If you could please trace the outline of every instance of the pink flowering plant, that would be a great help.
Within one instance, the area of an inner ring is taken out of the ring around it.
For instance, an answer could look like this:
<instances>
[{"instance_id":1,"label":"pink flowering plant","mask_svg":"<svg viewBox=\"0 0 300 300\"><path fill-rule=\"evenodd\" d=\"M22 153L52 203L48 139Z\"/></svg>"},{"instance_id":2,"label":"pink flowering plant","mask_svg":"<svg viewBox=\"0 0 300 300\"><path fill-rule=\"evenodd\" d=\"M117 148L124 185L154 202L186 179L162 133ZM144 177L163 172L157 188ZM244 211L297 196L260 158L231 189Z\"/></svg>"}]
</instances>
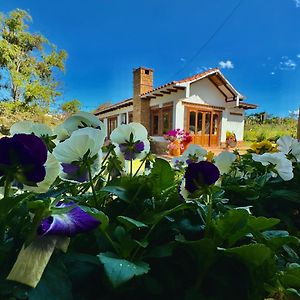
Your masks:
<instances>
[{"instance_id":1,"label":"pink flowering plant","mask_svg":"<svg viewBox=\"0 0 300 300\"><path fill-rule=\"evenodd\" d=\"M13 125L10 136L0 138L0 299L83 299L213 299L300 299L300 224L299 219L300 142L290 137L282 137L277 142L279 152L258 154L254 153L241 154L225 151L215 156L198 146L192 145L171 163L150 153L150 145L146 128L136 123L124 124L116 128L110 135L111 144L104 146L106 131L104 124L93 115L81 112L72 116L52 131L39 124ZM190 141L190 135L182 130L177 129L167 133L168 140Z\"/></svg>"}]
</instances>

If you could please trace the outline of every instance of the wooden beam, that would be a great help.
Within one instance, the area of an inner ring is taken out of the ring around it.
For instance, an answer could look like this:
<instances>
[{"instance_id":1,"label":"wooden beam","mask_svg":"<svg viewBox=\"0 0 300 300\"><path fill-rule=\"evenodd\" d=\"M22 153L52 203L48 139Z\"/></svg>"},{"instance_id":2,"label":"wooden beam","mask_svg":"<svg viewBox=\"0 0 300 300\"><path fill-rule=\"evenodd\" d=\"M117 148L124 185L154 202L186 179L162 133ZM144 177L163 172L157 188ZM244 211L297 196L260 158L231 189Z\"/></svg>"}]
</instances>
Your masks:
<instances>
[{"instance_id":1,"label":"wooden beam","mask_svg":"<svg viewBox=\"0 0 300 300\"><path fill-rule=\"evenodd\" d=\"M186 87L177 86L173 86L175 89L180 90L184 90L185 88Z\"/></svg>"},{"instance_id":2,"label":"wooden beam","mask_svg":"<svg viewBox=\"0 0 300 300\"><path fill-rule=\"evenodd\" d=\"M172 88L168 88L167 90L171 92L177 92L179 90Z\"/></svg>"},{"instance_id":3,"label":"wooden beam","mask_svg":"<svg viewBox=\"0 0 300 300\"><path fill-rule=\"evenodd\" d=\"M153 93L153 95L159 97L163 97L163 94L157 93Z\"/></svg>"},{"instance_id":4,"label":"wooden beam","mask_svg":"<svg viewBox=\"0 0 300 300\"><path fill-rule=\"evenodd\" d=\"M161 93L166 94L171 94L171 92L167 91L161 91Z\"/></svg>"}]
</instances>

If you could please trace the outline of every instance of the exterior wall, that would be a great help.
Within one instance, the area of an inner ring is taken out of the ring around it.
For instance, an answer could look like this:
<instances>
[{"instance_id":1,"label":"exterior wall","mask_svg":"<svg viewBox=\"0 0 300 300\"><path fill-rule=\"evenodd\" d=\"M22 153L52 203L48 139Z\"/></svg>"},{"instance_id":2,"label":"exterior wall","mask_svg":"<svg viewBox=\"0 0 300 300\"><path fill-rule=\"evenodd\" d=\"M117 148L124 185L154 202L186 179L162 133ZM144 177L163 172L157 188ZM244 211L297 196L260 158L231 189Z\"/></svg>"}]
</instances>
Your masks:
<instances>
[{"instance_id":1,"label":"exterior wall","mask_svg":"<svg viewBox=\"0 0 300 300\"><path fill-rule=\"evenodd\" d=\"M226 103L224 95L206 78L203 79L190 84L190 93L188 99L189 102L193 103L204 104L209 105L220 106L224 107Z\"/></svg>"},{"instance_id":2,"label":"exterior wall","mask_svg":"<svg viewBox=\"0 0 300 300\"><path fill-rule=\"evenodd\" d=\"M108 137L108 118L110 117L117 116L118 118L118 125L122 124L121 123L121 114L126 113L127 113L127 124L128 122L128 113L133 111L133 107L132 105L127 107L114 110L113 111L98 115L97 117L101 119L104 123L106 127L106 134Z\"/></svg>"},{"instance_id":3,"label":"exterior wall","mask_svg":"<svg viewBox=\"0 0 300 300\"><path fill-rule=\"evenodd\" d=\"M185 91L183 90L181 90L175 93L167 94L166 93L163 97L159 97L150 100L150 108L155 106L162 107L163 107L163 104L173 102L173 114L172 127L175 128L184 128L181 126L177 126L180 125L181 125L181 123L177 124L178 123L177 119L181 117L179 112L180 108L178 111L177 106L178 102L183 99L185 98Z\"/></svg>"},{"instance_id":4,"label":"exterior wall","mask_svg":"<svg viewBox=\"0 0 300 300\"><path fill-rule=\"evenodd\" d=\"M226 140L226 131L231 131L235 133L238 142L239 141L243 141L244 133L244 111L243 109L235 108L226 108L222 115L221 137L221 141L223 144Z\"/></svg>"}]
</instances>

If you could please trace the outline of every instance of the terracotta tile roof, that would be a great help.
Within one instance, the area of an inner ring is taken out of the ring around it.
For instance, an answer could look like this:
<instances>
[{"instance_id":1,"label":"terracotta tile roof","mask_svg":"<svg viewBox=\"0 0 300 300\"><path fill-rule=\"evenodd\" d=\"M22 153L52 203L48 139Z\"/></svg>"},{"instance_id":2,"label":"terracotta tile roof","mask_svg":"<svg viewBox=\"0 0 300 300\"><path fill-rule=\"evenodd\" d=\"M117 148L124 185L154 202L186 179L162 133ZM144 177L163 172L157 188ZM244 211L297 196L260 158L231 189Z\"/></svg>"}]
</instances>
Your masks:
<instances>
[{"instance_id":1,"label":"terracotta tile roof","mask_svg":"<svg viewBox=\"0 0 300 300\"><path fill-rule=\"evenodd\" d=\"M116 109L119 107L122 107L130 105L132 102L132 98L128 98L126 99L125 99L115 104L113 104L100 110L98 109L97 108L94 112L95 115L100 115L98 114L103 113L111 110Z\"/></svg>"},{"instance_id":2,"label":"terracotta tile roof","mask_svg":"<svg viewBox=\"0 0 300 300\"><path fill-rule=\"evenodd\" d=\"M141 94L141 96L147 95L147 94L165 87L178 83L182 83L190 81L193 81L204 77L215 72L219 71L219 68L214 68L194 75L190 77L185 78L181 80L176 81L172 81L170 82L155 88L148 92Z\"/></svg>"},{"instance_id":3,"label":"terracotta tile roof","mask_svg":"<svg viewBox=\"0 0 300 300\"><path fill-rule=\"evenodd\" d=\"M220 68L212 68L214 69L210 69L201 73L196 74L192 76L178 81L178 83L185 83L183 82L193 81L204 77L212 73L214 73L220 70L218 69Z\"/></svg>"}]
</instances>

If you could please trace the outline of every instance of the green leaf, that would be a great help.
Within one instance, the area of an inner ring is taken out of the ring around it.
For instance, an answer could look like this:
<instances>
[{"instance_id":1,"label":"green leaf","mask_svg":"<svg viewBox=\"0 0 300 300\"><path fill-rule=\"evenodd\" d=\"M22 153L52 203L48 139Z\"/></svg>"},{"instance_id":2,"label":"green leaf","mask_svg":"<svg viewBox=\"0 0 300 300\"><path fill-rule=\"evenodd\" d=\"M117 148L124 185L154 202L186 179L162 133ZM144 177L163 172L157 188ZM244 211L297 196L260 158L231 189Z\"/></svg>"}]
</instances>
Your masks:
<instances>
[{"instance_id":1,"label":"green leaf","mask_svg":"<svg viewBox=\"0 0 300 300\"><path fill-rule=\"evenodd\" d=\"M131 218L124 216L119 216L118 215L117 220L124 225L129 230L130 230L134 228L146 228L149 226L141 222Z\"/></svg>"},{"instance_id":2,"label":"green leaf","mask_svg":"<svg viewBox=\"0 0 300 300\"><path fill-rule=\"evenodd\" d=\"M113 286L113 287L117 287L133 278L135 276L139 276L145 274L150 270L150 266L146 263L141 261L135 262L131 262L127 260L117 257L115 254L109 252L98 254L99 259L104 266L104 269L106 274Z\"/></svg>"},{"instance_id":3,"label":"green leaf","mask_svg":"<svg viewBox=\"0 0 300 300\"><path fill-rule=\"evenodd\" d=\"M282 280L286 287L291 287L299 289L300 287L300 265L296 264L291 264L289 268L284 274L282 277Z\"/></svg>"},{"instance_id":4,"label":"green leaf","mask_svg":"<svg viewBox=\"0 0 300 300\"><path fill-rule=\"evenodd\" d=\"M249 233L249 228L248 230L247 226L249 215L249 213L245 210L239 209L237 210L231 210L229 211L223 216L215 222L215 227L219 235L219 239L223 241L227 241L229 246L233 245L233 244L248 233Z\"/></svg>"},{"instance_id":5,"label":"green leaf","mask_svg":"<svg viewBox=\"0 0 300 300\"><path fill-rule=\"evenodd\" d=\"M272 254L271 250L266 246L262 244L251 244L249 245L245 245L238 247L227 249L226 248L225 252L235 254L237 255L248 264L258 267L263 264L266 260L270 259Z\"/></svg>"},{"instance_id":6,"label":"green leaf","mask_svg":"<svg viewBox=\"0 0 300 300\"><path fill-rule=\"evenodd\" d=\"M154 184L153 189L155 189L155 191L159 193L163 190L171 186L174 182L174 172L171 167L168 161L164 159L158 158L156 158L155 162L154 162L150 177Z\"/></svg>"},{"instance_id":7,"label":"green leaf","mask_svg":"<svg viewBox=\"0 0 300 300\"><path fill-rule=\"evenodd\" d=\"M57 259L51 259L45 270L45 271L37 287L29 292L29 300L54 300L52 299L59 300L73 300L72 291L72 286L67 274L65 266Z\"/></svg>"},{"instance_id":8,"label":"green leaf","mask_svg":"<svg viewBox=\"0 0 300 300\"><path fill-rule=\"evenodd\" d=\"M280 220L275 218L268 218L260 216L260 217L249 216L248 225L252 230L259 231L265 230L270 228L280 223Z\"/></svg>"},{"instance_id":9,"label":"green leaf","mask_svg":"<svg viewBox=\"0 0 300 300\"><path fill-rule=\"evenodd\" d=\"M129 198L126 189L123 188L118 186L106 186L101 189L101 191L103 191L108 192L115 195L122 200L128 202L129 200Z\"/></svg>"}]
</instances>

